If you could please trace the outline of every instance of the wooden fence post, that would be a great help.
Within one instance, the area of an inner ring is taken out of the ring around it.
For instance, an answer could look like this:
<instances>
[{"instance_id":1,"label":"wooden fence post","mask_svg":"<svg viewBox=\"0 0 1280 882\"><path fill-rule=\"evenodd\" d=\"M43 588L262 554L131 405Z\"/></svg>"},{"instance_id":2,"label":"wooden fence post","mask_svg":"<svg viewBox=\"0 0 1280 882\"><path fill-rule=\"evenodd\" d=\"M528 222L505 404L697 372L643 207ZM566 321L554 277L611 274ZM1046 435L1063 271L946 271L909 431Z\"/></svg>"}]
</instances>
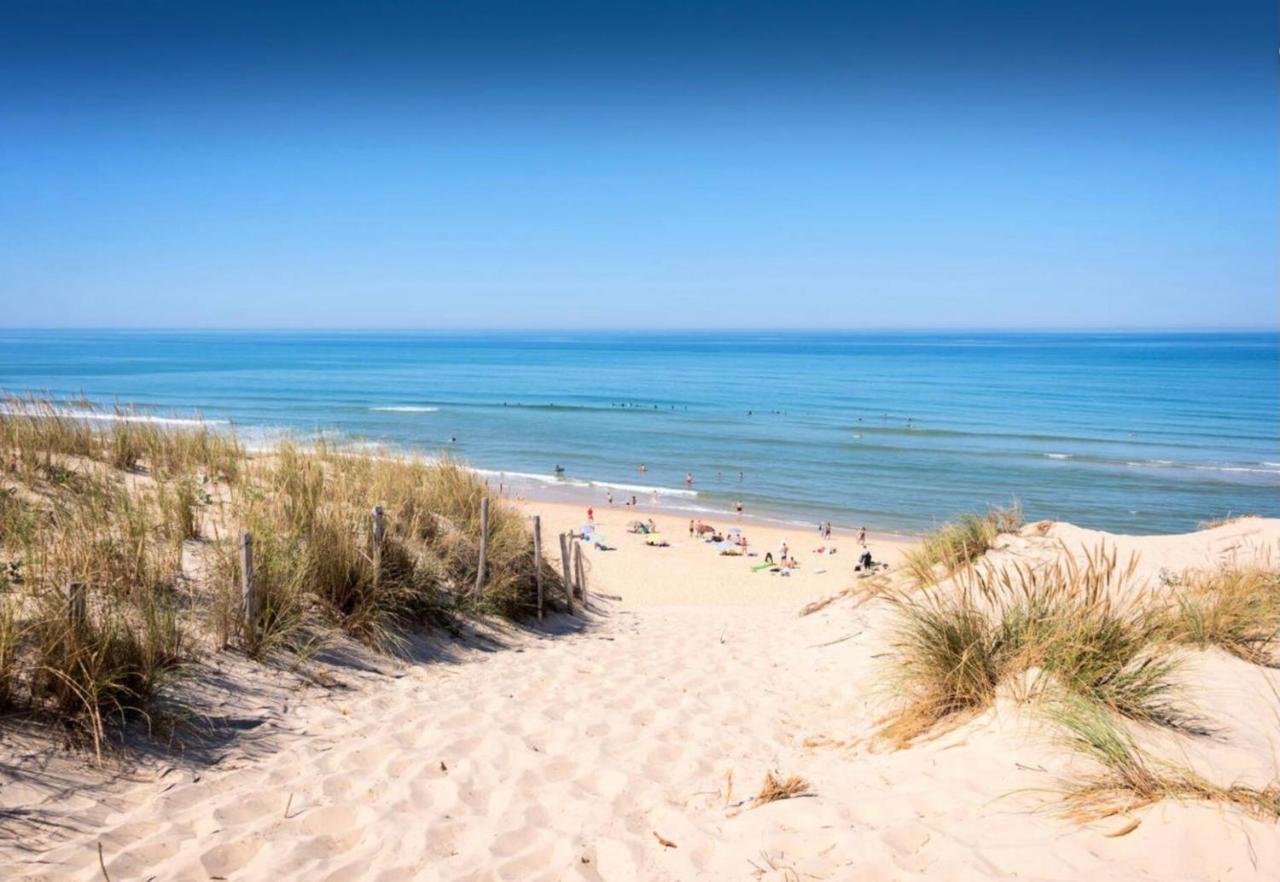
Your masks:
<instances>
[{"instance_id":1,"label":"wooden fence post","mask_svg":"<svg viewBox=\"0 0 1280 882\"><path fill-rule=\"evenodd\" d=\"M584 609L588 607L587 598L587 590L582 550L582 544L576 541L574 545L575 565L575 589L577 594L583 601Z\"/></svg>"},{"instance_id":2,"label":"wooden fence post","mask_svg":"<svg viewBox=\"0 0 1280 882\"><path fill-rule=\"evenodd\" d=\"M540 622L543 618L544 608L544 595L542 569L541 531L540 515L533 515L533 536L537 607L537 617Z\"/></svg>"},{"instance_id":3,"label":"wooden fence post","mask_svg":"<svg viewBox=\"0 0 1280 882\"><path fill-rule=\"evenodd\" d=\"M372 510L372 555L375 587L380 583L382 565L382 548L385 534L384 511L382 505L375 505Z\"/></svg>"},{"instance_id":4,"label":"wooden fence post","mask_svg":"<svg viewBox=\"0 0 1280 882\"><path fill-rule=\"evenodd\" d=\"M486 495L480 499L480 525L479 558L478 568L475 591L476 597L480 596L484 584L488 535L489 509L489 499Z\"/></svg>"},{"instance_id":5,"label":"wooden fence post","mask_svg":"<svg viewBox=\"0 0 1280 882\"><path fill-rule=\"evenodd\" d=\"M562 533L559 537L564 578L564 586L569 613L574 615L573 588L573 573L569 541L566 534Z\"/></svg>"},{"instance_id":6,"label":"wooden fence post","mask_svg":"<svg viewBox=\"0 0 1280 882\"><path fill-rule=\"evenodd\" d=\"M245 620L245 636L251 645L255 639L259 608L253 568L252 540L249 531L241 531L239 545L241 572L241 585Z\"/></svg>"},{"instance_id":7,"label":"wooden fence post","mask_svg":"<svg viewBox=\"0 0 1280 882\"><path fill-rule=\"evenodd\" d=\"M79 634L85 626L87 618L87 609L85 588L82 582L69 582L64 588L67 601L69 622L74 633Z\"/></svg>"}]
</instances>

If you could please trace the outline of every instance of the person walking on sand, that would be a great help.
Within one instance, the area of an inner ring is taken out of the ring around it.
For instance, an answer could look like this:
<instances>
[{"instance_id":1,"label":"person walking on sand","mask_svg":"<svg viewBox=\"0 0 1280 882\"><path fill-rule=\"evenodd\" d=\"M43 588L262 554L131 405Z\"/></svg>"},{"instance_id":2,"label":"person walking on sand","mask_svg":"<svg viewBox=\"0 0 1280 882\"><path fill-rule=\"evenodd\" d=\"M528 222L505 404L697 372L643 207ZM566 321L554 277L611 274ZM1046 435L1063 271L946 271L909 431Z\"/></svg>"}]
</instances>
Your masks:
<instances>
[{"instance_id":1,"label":"person walking on sand","mask_svg":"<svg viewBox=\"0 0 1280 882\"><path fill-rule=\"evenodd\" d=\"M588 522L593 524L594 520L594 512L592 507L588 507L586 513Z\"/></svg>"},{"instance_id":2,"label":"person walking on sand","mask_svg":"<svg viewBox=\"0 0 1280 882\"><path fill-rule=\"evenodd\" d=\"M859 537L859 543L865 547L866 543L866 529L864 525L860 530Z\"/></svg>"},{"instance_id":3,"label":"person walking on sand","mask_svg":"<svg viewBox=\"0 0 1280 882\"><path fill-rule=\"evenodd\" d=\"M689 536L693 538L695 531L695 523L692 518L689 523Z\"/></svg>"},{"instance_id":4,"label":"person walking on sand","mask_svg":"<svg viewBox=\"0 0 1280 882\"><path fill-rule=\"evenodd\" d=\"M611 491L606 493L607 503L612 508L614 501L613 496Z\"/></svg>"}]
</instances>

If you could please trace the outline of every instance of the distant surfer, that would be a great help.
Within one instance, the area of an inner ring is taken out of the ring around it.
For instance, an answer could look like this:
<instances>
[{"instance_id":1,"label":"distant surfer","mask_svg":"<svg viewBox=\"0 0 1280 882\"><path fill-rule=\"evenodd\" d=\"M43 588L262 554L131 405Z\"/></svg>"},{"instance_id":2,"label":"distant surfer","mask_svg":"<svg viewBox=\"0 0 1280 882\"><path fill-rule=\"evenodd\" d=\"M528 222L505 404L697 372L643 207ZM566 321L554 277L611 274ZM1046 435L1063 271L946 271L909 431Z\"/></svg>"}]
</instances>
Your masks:
<instances>
[{"instance_id":1,"label":"distant surfer","mask_svg":"<svg viewBox=\"0 0 1280 882\"><path fill-rule=\"evenodd\" d=\"M557 475L562 475L565 473L565 469L562 465L558 464L554 468L554 473Z\"/></svg>"}]
</instances>

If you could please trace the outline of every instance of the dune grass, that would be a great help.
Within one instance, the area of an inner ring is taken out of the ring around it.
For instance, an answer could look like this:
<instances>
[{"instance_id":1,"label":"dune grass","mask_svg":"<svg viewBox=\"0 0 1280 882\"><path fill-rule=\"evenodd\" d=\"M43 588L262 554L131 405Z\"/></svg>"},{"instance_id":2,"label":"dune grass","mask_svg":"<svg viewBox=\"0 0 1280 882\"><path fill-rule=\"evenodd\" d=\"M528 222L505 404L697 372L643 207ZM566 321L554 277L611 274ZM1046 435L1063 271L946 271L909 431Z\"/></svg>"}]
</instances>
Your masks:
<instances>
[{"instance_id":1,"label":"dune grass","mask_svg":"<svg viewBox=\"0 0 1280 882\"><path fill-rule=\"evenodd\" d=\"M1280 780L1261 788L1242 784L1220 785L1208 780L1185 765L1153 761L1144 754L1132 736L1116 718L1096 703L1069 699L1051 706L1047 716L1064 730L1069 746L1094 760L1102 769L1101 773L1069 783L1064 794L1067 815L1080 820L1092 820L1133 810L1164 799L1213 802L1232 805L1255 817L1265 820L1280 820Z\"/></svg>"},{"instance_id":2,"label":"dune grass","mask_svg":"<svg viewBox=\"0 0 1280 882\"><path fill-rule=\"evenodd\" d=\"M1100 764L1100 773L1069 782L1064 791L1066 815L1083 820L1097 819L1166 799L1228 803L1257 818L1280 821L1280 779L1264 787L1215 784L1185 765L1152 760L1138 746L1128 727L1149 724L1184 734L1209 734L1210 726L1183 703L1177 678L1181 648L1220 648L1254 664L1275 665L1275 644L1280 633L1280 575L1261 567L1227 568L1186 578L1181 594L1142 591L1134 580L1136 560L1120 566L1115 551L1100 547L1078 559L1066 553L1051 565L970 566L956 573L951 583L888 596L895 613L893 686L901 702L879 733L899 746L991 704L1003 686L1013 687L1021 700L1035 699L1065 734L1068 745Z\"/></svg>"},{"instance_id":3,"label":"dune grass","mask_svg":"<svg viewBox=\"0 0 1280 882\"><path fill-rule=\"evenodd\" d=\"M902 703L881 733L902 746L959 712L979 710L992 703L1001 684L1021 679L1023 687L1037 692L1052 685L1097 703L1127 718L1199 733L1204 726L1182 706L1175 685L1176 659L1162 649L1164 623L1141 597L1121 602L1135 562L1119 567L1115 552L1100 548L1080 563L1069 555L1048 566L971 567L957 575L956 585L929 588L919 593L900 592L887 596L895 611L892 684Z\"/></svg>"},{"instance_id":4,"label":"dune grass","mask_svg":"<svg viewBox=\"0 0 1280 882\"><path fill-rule=\"evenodd\" d=\"M530 535L519 512L491 495L483 481L457 462L427 463L346 453L319 441L308 447L287 441L271 454L250 458L232 434L201 426L170 426L120 407L91 420L89 403L9 398L0 409L0 709L53 724L97 750L128 722L150 722L180 705L173 683L207 635L215 646L242 648L259 659L285 652L301 658L343 633L383 652L400 650L411 633L460 614L492 614L518 619L534 611L536 582ZM252 629L243 627L237 535L243 528L252 534L259 613ZM480 499L491 496L485 586L477 593ZM73 619L66 589L69 583L81 584L86 598L84 618ZM386 536L375 551L370 513L375 504L385 509ZM552 569L543 566L548 595L559 585ZM184 573L184 546L196 562L193 573Z\"/></svg>"},{"instance_id":5,"label":"dune grass","mask_svg":"<svg viewBox=\"0 0 1280 882\"><path fill-rule=\"evenodd\" d=\"M968 514L946 524L925 536L919 546L904 554L904 565L918 586L932 584L963 569L986 553L1001 534L1016 531L1023 523L1021 508L1017 503L1007 508L992 508L985 515Z\"/></svg>"},{"instance_id":6,"label":"dune grass","mask_svg":"<svg viewBox=\"0 0 1280 882\"><path fill-rule=\"evenodd\" d=\"M144 462L157 477L194 473L203 469L207 475L234 480L245 453L233 433L217 431L209 426L176 427L143 421L147 415L123 406L101 411L85 400L58 402L45 398L8 396L0 404L0 465L5 471L32 479L58 464L60 458L75 457L97 460L123 471L136 471Z\"/></svg>"},{"instance_id":7,"label":"dune grass","mask_svg":"<svg viewBox=\"0 0 1280 882\"><path fill-rule=\"evenodd\" d=\"M455 462L423 463L400 459L350 455L319 444L310 451L284 441L270 457L246 471L233 490L233 519L251 531L263 611L252 642L267 646L290 642L305 630L311 612L376 649L397 650L407 629L430 625L458 612L490 613L518 619L534 611L536 601L531 538L518 511L491 497L486 582L479 595L473 590L479 562L479 506L488 489L478 477ZM238 553L233 536L222 542L219 568L224 592L234 596L238 589ZM383 505L386 533L375 562L371 510L375 504ZM548 570L543 576L549 586L555 578Z\"/></svg>"},{"instance_id":8,"label":"dune grass","mask_svg":"<svg viewBox=\"0 0 1280 882\"><path fill-rule=\"evenodd\" d=\"M1164 632L1170 641L1204 648L1215 646L1251 663L1272 667L1280 665L1275 649L1280 636L1280 573L1256 566L1240 568L1230 568L1192 575L1165 614Z\"/></svg>"},{"instance_id":9,"label":"dune grass","mask_svg":"<svg viewBox=\"0 0 1280 882\"><path fill-rule=\"evenodd\" d=\"M166 534L151 498L132 494L119 482L82 474L70 490L58 484L31 499L12 493L0 527L0 549L11 565L0 602L0 700L9 709L58 723L73 741L85 740L99 754L110 729L136 718L151 722L157 710L159 690L187 656L185 631L179 622L174 587L180 568L180 544ZM66 591L70 582L82 585L86 595L84 619L73 618Z\"/></svg>"}]
</instances>

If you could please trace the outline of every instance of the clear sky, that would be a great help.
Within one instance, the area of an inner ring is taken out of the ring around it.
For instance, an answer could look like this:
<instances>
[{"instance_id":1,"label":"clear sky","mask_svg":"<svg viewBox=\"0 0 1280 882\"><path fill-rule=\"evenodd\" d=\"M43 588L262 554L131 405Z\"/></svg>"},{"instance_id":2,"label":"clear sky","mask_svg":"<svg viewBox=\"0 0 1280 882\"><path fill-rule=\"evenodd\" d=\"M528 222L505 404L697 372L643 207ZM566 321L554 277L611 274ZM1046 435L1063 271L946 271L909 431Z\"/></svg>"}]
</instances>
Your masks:
<instances>
[{"instance_id":1,"label":"clear sky","mask_svg":"<svg viewBox=\"0 0 1280 882\"><path fill-rule=\"evenodd\" d=\"M1277 9L1273 0L1225 2L803 2L573 2L323 3L0 0L0 324L11 326L280 327L1162 327L1275 327L1280 321L1277 240Z\"/></svg>"}]
</instances>

